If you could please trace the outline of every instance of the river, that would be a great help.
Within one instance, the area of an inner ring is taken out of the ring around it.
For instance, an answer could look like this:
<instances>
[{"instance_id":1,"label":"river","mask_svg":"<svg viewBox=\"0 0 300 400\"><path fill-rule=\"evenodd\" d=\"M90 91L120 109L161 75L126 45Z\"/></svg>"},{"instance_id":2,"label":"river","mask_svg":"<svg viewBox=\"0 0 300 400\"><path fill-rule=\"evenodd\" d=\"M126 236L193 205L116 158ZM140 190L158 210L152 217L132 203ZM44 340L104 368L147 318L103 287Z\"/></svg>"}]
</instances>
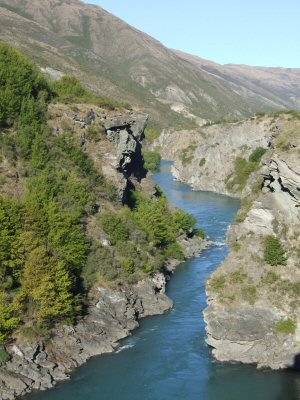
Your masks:
<instances>
[{"instance_id":1,"label":"river","mask_svg":"<svg viewBox=\"0 0 300 400\"><path fill-rule=\"evenodd\" d=\"M205 327L202 312L206 306L205 283L207 278L226 257L228 250L225 241L227 228L234 218L239 206L238 200L206 192L194 192L187 186L172 179L169 162L163 162L161 172L154 175L154 179L163 189L171 203L194 215L197 219L199 226L203 227L214 243L202 256L183 263L178 267L168 286L168 294L175 302L174 308L165 315L146 319L142 321L139 329L130 337L122 342L122 346L117 353L93 358L87 364L75 371L71 380L60 384L54 389L44 393L39 392L29 395L25 400L300 400L300 378L298 374L290 372L259 371L253 366L222 364L215 361L211 355L211 349L205 344Z\"/></svg>"}]
</instances>

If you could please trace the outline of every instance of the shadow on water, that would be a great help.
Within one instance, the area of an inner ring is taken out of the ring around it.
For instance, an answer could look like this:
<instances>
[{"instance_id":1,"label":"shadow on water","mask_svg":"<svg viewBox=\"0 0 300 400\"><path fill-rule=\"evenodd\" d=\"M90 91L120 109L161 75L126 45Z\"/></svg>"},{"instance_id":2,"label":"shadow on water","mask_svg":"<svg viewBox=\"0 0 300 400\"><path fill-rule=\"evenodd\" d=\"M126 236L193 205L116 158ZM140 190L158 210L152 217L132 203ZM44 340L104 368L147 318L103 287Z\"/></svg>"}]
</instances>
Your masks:
<instances>
[{"instance_id":1,"label":"shadow on water","mask_svg":"<svg viewBox=\"0 0 300 400\"><path fill-rule=\"evenodd\" d=\"M258 371L255 367L237 364L233 365L217 363L212 359L211 350L205 343L205 325L201 311L206 307L205 280L227 256L228 250L225 244L226 232L240 205L237 200L211 193L194 192L187 186L173 180L169 171L170 163L164 161L162 172L154 176L155 182L161 185L170 202L195 215L199 223L216 243L199 257L189 260L178 267L168 286L168 293L175 303L175 307L167 315L145 319L133 336L123 341L122 346L118 353L94 358L74 373L71 381L61 383L56 389L43 393L33 393L26 400L300 400L300 375L296 372ZM300 363L298 355L295 360L295 365L298 369Z\"/></svg>"}]
</instances>

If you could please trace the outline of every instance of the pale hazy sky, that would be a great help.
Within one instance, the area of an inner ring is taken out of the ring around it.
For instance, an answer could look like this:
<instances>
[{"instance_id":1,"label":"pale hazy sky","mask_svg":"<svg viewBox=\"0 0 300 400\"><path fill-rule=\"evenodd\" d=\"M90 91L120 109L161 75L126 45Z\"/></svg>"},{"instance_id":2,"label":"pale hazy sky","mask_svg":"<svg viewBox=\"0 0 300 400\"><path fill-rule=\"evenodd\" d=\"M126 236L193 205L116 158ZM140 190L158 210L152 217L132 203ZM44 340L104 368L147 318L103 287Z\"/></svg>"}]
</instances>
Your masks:
<instances>
[{"instance_id":1,"label":"pale hazy sky","mask_svg":"<svg viewBox=\"0 0 300 400\"><path fill-rule=\"evenodd\" d=\"M242 63L252 65L300 67L300 0L168 0L85 0L85 2L96 4L159 40L168 47L182 50L195 55L221 63Z\"/></svg>"}]
</instances>

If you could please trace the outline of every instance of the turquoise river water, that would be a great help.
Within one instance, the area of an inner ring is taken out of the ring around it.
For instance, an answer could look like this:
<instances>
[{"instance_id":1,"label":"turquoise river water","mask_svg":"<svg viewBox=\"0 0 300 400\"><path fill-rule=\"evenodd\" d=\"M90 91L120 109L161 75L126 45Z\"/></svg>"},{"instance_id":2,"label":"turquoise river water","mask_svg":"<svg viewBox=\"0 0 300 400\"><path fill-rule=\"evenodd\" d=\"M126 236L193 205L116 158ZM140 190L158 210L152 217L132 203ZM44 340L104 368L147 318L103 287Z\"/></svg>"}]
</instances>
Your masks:
<instances>
[{"instance_id":1,"label":"turquoise river water","mask_svg":"<svg viewBox=\"0 0 300 400\"><path fill-rule=\"evenodd\" d=\"M154 176L155 182L161 186L171 203L196 216L199 226L203 227L214 243L202 256L188 261L179 266L168 285L167 293L175 302L174 308L165 315L142 320L140 327L132 336L125 340L117 353L93 358L87 364L75 371L71 380L59 384L55 389L42 393L32 393L25 400L300 400L300 377L297 373L289 372L257 371L253 366L222 364L215 361L211 355L211 349L205 344L205 325L203 320L202 311L206 307L205 282L207 278L226 257L228 250L225 241L227 228L234 218L240 203L231 198L210 193L193 191L187 186L173 180L169 171L170 162L163 162L161 172Z\"/></svg>"}]
</instances>

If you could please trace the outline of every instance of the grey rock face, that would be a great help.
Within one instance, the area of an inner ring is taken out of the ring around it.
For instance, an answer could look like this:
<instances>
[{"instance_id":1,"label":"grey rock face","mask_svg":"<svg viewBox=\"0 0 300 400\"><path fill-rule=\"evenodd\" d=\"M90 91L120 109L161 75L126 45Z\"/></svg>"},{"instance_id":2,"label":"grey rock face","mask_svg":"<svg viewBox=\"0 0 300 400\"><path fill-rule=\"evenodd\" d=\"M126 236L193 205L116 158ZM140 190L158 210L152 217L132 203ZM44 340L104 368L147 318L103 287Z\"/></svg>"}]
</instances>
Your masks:
<instances>
[{"instance_id":1,"label":"grey rock face","mask_svg":"<svg viewBox=\"0 0 300 400\"><path fill-rule=\"evenodd\" d=\"M108 118L105 120L104 124L109 140L114 143L117 148L118 153L117 158L117 168L121 171L129 175L133 174L139 180L145 176L146 172L143 166L143 159L141 149L141 143L144 138L144 131L148 120L148 116L143 114L130 113L130 114L121 115Z\"/></svg>"},{"instance_id":2,"label":"grey rock face","mask_svg":"<svg viewBox=\"0 0 300 400\"><path fill-rule=\"evenodd\" d=\"M295 348L292 336L283 335L279 336L274 333L274 327L281 318L277 310L273 310L269 308L240 306L239 308L231 307L233 308L216 306L212 304L204 312L205 321L207 325L206 329L207 333L207 342L213 349L213 355L220 361L232 361L250 364L256 364L261 368L266 367L274 369L280 369L289 367L293 367L295 360Z\"/></svg>"},{"instance_id":3,"label":"grey rock face","mask_svg":"<svg viewBox=\"0 0 300 400\"><path fill-rule=\"evenodd\" d=\"M9 400L21 395L28 393L34 389L45 390L51 388L60 380L68 379L70 372L93 356L114 351L119 345L118 341L129 335L131 331L137 328L139 319L147 316L164 313L172 307L173 303L165 293L166 280L163 274L159 273L153 277L144 279L132 288L125 287L118 291L103 287L99 287L90 299L88 315L75 326L61 326L49 343L40 342L32 345L16 344L6 347L11 356L11 360L4 367L0 368L0 400Z\"/></svg>"},{"instance_id":4,"label":"grey rock face","mask_svg":"<svg viewBox=\"0 0 300 400\"><path fill-rule=\"evenodd\" d=\"M117 151L115 166L118 171L122 174L125 187L122 187L123 195L122 201L126 201L127 190L133 188L135 179L139 182L146 176L147 171L144 167L144 162L142 154L142 141L144 138L144 133L148 120L148 116L144 114L130 113L126 114L108 117L102 121L102 122L107 134L107 138L113 143Z\"/></svg>"},{"instance_id":5,"label":"grey rock face","mask_svg":"<svg viewBox=\"0 0 300 400\"><path fill-rule=\"evenodd\" d=\"M269 123L264 121L248 120L241 123L219 125L203 128L201 132L195 131L176 131L174 132L164 131L160 137L154 143L153 147L157 146L161 148L161 154L163 158L174 161L172 172L175 178L190 185L193 189L198 190L210 191L227 195L232 195L226 186L226 178L234 171L236 158L240 157L247 159L252 152L258 147L267 148L272 134L271 128Z\"/></svg>"},{"instance_id":6,"label":"grey rock face","mask_svg":"<svg viewBox=\"0 0 300 400\"><path fill-rule=\"evenodd\" d=\"M235 250L230 253L229 257L217 270L212 277L224 277L224 282L229 281L236 273L240 283L233 282L225 289L216 290L208 283L207 290L209 297L209 305L204 313L207 326L207 342L213 349L214 356L221 361L237 361L245 363L253 363L260 367L276 369L294 368L296 357L300 350L299 341L299 306L297 302L297 294L289 288L299 284L299 254L294 250L298 248L300 227L299 216L299 193L300 179L297 151L281 152L274 148L268 154L256 176L264 177L263 190L256 194L256 198L243 220L232 225L228 234L229 243L239 245ZM264 258L264 240L267 235L277 236L288 255L285 265L272 266ZM277 328L284 321L289 321L293 328L285 329ZM254 291L250 303L245 294L249 289ZM274 277L275 281L271 281L267 278Z\"/></svg>"}]
</instances>

